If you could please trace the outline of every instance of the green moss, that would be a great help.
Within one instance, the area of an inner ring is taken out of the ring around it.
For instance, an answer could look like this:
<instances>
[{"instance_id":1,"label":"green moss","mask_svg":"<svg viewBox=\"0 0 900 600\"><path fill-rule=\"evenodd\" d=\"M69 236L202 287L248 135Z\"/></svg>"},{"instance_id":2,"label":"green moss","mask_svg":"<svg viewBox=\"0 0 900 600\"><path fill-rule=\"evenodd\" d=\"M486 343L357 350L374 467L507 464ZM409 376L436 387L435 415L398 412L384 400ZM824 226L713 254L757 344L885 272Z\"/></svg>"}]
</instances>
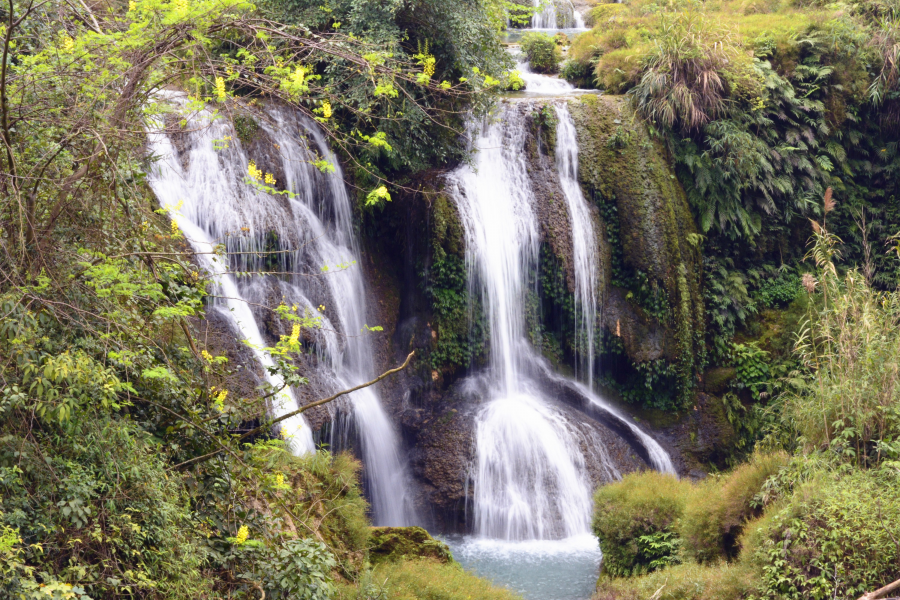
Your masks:
<instances>
[{"instance_id":1,"label":"green moss","mask_svg":"<svg viewBox=\"0 0 900 600\"><path fill-rule=\"evenodd\" d=\"M684 511L687 499L692 489L690 483L665 474L649 471L624 477L621 481L598 488L594 498L595 507L592 527L603 552L603 574L616 577L638 575L654 570L667 563L666 558L675 559L671 555L678 552L673 546L665 556L641 539L647 536L653 537L672 531Z\"/></svg>"},{"instance_id":2,"label":"green moss","mask_svg":"<svg viewBox=\"0 0 900 600\"><path fill-rule=\"evenodd\" d=\"M644 126L634 119L624 98L585 96L578 102L569 103L579 133L580 161L579 177L607 225L607 236L613 250L609 270L613 284L628 290L630 300L661 322L673 341L666 357L677 373L678 393L682 406L689 404L696 375L704 360L704 331L705 317L700 289L700 254L696 246L697 232L685 194L668 164L661 146L651 140Z\"/></svg>"},{"instance_id":3,"label":"green moss","mask_svg":"<svg viewBox=\"0 0 900 600\"><path fill-rule=\"evenodd\" d=\"M420 527L376 527L371 529L370 545L369 552L370 562L374 565L386 562L394 562L419 558L429 558L446 564L455 562L447 544L433 538L426 530Z\"/></svg>"},{"instance_id":4,"label":"green moss","mask_svg":"<svg viewBox=\"0 0 900 600\"><path fill-rule=\"evenodd\" d=\"M483 357L487 341L487 329L480 300L469 296L467 273L464 258L465 243L464 230L455 206L447 197L440 193L432 202L430 216L430 241L432 260L429 268L423 270L425 290L431 302L433 325L436 335L430 355L430 361L433 369L446 374L452 374L461 368L466 368Z\"/></svg>"},{"instance_id":5,"label":"green moss","mask_svg":"<svg viewBox=\"0 0 900 600\"><path fill-rule=\"evenodd\" d=\"M719 367L707 370L704 374L703 381L704 387L707 392L715 394L720 394L726 392L731 382L736 376L736 369L728 367Z\"/></svg>"}]
</instances>

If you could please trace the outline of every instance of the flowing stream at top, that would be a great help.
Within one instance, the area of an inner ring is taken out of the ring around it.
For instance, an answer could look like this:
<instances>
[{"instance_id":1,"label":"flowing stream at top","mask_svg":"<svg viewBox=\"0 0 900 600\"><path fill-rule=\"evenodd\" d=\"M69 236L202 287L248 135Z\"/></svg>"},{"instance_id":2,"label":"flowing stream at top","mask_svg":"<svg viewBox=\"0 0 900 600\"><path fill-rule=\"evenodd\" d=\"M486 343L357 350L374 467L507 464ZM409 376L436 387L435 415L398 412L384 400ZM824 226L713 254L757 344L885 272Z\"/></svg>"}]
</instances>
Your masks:
<instances>
[{"instance_id":1,"label":"flowing stream at top","mask_svg":"<svg viewBox=\"0 0 900 600\"><path fill-rule=\"evenodd\" d=\"M259 151L275 156L276 170L290 196L262 193L243 181L252 157L240 144L231 123L204 110L189 118L187 132L174 134L158 129L149 133L150 152L158 158L149 183L195 250L198 262L212 274L215 285L210 309L223 315L252 349L264 368L272 365L259 324L268 316L250 307L283 303L298 306L298 312L320 319L321 328L308 332L321 367L316 372L333 392L352 387L375 377L372 349L365 335L366 293L358 262L359 252L353 232L351 206L339 167L317 125L288 109L270 108L259 123L270 143L258 144ZM350 394L349 404L364 458L366 481L377 525L406 525L415 520L408 497L409 481L397 434L382 407L376 391L371 386ZM284 423L283 431L296 454L315 450L309 425L301 416ZM281 416L298 408L295 390L288 388L271 403L272 414ZM311 165L320 156L336 167L335 173L323 174ZM167 93L166 100L177 109L186 105L181 94ZM276 388L283 386L280 378L266 371L265 378ZM225 257L214 254L215 245L223 243L229 254ZM251 274L236 279L232 271Z\"/></svg>"},{"instance_id":2,"label":"flowing stream at top","mask_svg":"<svg viewBox=\"0 0 900 600\"><path fill-rule=\"evenodd\" d=\"M551 0L546 3L541 11L533 14L531 24L533 29L584 29L585 25L583 17L575 7L571 0ZM533 0L533 7L541 7L542 0ZM557 3L563 5L566 10L560 15ZM559 22L559 16L563 16L562 23Z\"/></svg>"}]
</instances>

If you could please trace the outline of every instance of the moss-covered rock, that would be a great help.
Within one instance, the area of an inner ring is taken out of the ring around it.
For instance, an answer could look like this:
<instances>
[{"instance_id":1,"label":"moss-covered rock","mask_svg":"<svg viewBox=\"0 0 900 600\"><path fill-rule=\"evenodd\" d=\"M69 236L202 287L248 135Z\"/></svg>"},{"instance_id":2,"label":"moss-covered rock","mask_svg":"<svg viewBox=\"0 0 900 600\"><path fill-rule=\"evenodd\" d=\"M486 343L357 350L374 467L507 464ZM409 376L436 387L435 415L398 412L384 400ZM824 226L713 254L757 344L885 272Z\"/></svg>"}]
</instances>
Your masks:
<instances>
[{"instance_id":1,"label":"moss-covered rock","mask_svg":"<svg viewBox=\"0 0 900 600\"><path fill-rule=\"evenodd\" d=\"M611 333L621 338L632 362L640 363L663 358L674 367L678 381L680 406L688 405L704 351L704 311L700 285L701 259L698 244L700 239L686 197L667 160L663 147L649 136L645 126L633 116L624 97L584 96L568 105L578 130L580 153L579 178L605 222L609 248L609 264L603 265L605 298L613 297L609 290L619 287L624 291L625 301L604 304L604 324ZM665 344L655 343L656 336L648 334L648 327L662 332Z\"/></svg>"},{"instance_id":2,"label":"moss-covered rock","mask_svg":"<svg viewBox=\"0 0 900 600\"><path fill-rule=\"evenodd\" d=\"M736 376L736 369L728 367L718 367L707 370L704 374L703 379L703 386L706 391L713 394L722 394L727 390L731 382Z\"/></svg>"},{"instance_id":3,"label":"moss-covered rock","mask_svg":"<svg viewBox=\"0 0 900 600\"><path fill-rule=\"evenodd\" d=\"M376 527L371 529L369 557L372 564L376 564L418 558L429 558L444 563L451 563L455 562L447 544L435 539L424 529L420 527Z\"/></svg>"}]
</instances>

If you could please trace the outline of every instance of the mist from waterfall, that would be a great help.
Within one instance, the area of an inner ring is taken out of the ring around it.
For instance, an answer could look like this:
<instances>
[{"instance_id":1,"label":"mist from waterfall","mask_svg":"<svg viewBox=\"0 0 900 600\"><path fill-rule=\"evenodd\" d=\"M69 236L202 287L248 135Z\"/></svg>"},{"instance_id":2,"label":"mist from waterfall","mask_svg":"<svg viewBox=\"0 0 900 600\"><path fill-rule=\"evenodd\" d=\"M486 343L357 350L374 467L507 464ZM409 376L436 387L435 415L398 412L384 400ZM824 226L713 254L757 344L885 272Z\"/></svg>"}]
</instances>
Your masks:
<instances>
[{"instance_id":1,"label":"mist from waterfall","mask_svg":"<svg viewBox=\"0 0 900 600\"><path fill-rule=\"evenodd\" d=\"M258 307L284 303L320 321L321 327L308 331L318 364L317 375L333 393L370 380L376 376L371 345L366 335L366 289L358 264L359 252L353 231L351 205L338 163L316 124L289 109L269 107L258 121L270 142L262 151L274 156L289 195L275 195L258 191L244 181L252 158L242 146L231 122L204 109L188 118L184 131L174 134L159 127L149 133L150 152L158 158L149 180L162 206L166 208L196 252L198 263L210 273L214 282L209 309L221 313L252 349L274 389L282 387L283 380L267 371L273 360L261 349L267 346L259 326L268 315ZM351 415L345 426L332 428L332 445L344 442L351 427L359 438L375 524L401 526L417 521L410 504L410 483L397 434L372 386L352 393L346 403ZM312 432L302 416L281 424L294 453L314 452ZM298 408L295 390L288 388L272 400L270 411L278 417ZM164 98L173 107L183 110L186 105L183 95L169 92ZM334 173L322 173L311 164L322 157L335 167ZM228 256L213 253L217 244L224 244ZM234 271L248 274L237 279Z\"/></svg>"}]
</instances>

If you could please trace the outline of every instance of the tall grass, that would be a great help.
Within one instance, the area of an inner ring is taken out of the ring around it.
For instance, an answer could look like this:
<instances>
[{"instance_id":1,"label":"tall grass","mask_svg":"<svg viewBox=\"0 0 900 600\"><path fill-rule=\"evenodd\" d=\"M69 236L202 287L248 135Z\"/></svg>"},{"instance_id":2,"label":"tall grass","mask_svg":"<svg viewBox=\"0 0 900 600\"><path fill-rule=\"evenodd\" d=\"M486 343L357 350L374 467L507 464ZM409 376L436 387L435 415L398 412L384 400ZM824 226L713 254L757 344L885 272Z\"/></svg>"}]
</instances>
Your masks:
<instances>
[{"instance_id":1,"label":"tall grass","mask_svg":"<svg viewBox=\"0 0 900 600\"><path fill-rule=\"evenodd\" d=\"M657 124L687 132L695 131L726 112L729 87L725 73L738 54L738 49L727 31L711 22L702 11L689 9L683 12L661 14L658 32L654 45L644 58L644 72L639 83L632 91L637 110L645 118Z\"/></svg>"},{"instance_id":2,"label":"tall grass","mask_svg":"<svg viewBox=\"0 0 900 600\"><path fill-rule=\"evenodd\" d=\"M814 223L813 247L809 256L816 262L817 274L804 276L804 283L813 300L810 314L804 323L796 345L796 352L811 373L809 379L797 381L798 389L786 398L785 413L802 436L801 440L807 450L828 448L860 466L868 466L895 452L890 444L900 433L900 290L883 292L873 289L858 268L841 273L835 265L840 240L821 225Z\"/></svg>"}]
</instances>

